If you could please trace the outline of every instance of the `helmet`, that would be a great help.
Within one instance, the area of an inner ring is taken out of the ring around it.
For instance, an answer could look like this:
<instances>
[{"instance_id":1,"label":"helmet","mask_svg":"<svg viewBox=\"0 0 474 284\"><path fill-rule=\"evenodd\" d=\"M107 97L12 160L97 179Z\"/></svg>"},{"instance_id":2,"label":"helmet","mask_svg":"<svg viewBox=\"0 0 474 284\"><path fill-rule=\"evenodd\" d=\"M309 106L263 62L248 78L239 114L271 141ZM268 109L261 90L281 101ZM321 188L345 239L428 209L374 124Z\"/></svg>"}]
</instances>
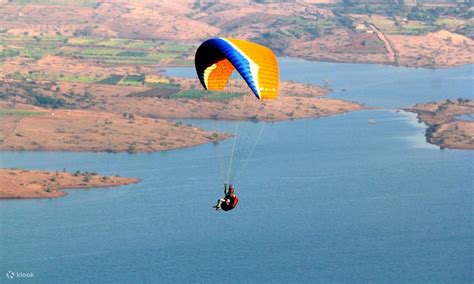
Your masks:
<instances>
[{"instance_id":1,"label":"helmet","mask_svg":"<svg viewBox=\"0 0 474 284\"><path fill-rule=\"evenodd\" d=\"M231 184L229 187L229 191L230 193L234 193L234 188Z\"/></svg>"}]
</instances>

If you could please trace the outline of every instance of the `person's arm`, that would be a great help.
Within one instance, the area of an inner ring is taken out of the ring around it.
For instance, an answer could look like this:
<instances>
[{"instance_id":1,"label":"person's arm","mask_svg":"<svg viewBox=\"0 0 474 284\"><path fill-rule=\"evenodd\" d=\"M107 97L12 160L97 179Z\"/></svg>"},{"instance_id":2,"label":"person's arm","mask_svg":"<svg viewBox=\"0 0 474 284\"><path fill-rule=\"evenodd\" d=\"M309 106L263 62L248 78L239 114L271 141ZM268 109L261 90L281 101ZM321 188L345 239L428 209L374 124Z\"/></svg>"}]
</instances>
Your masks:
<instances>
[{"instance_id":1,"label":"person's arm","mask_svg":"<svg viewBox=\"0 0 474 284\"><path fill-rule=\"evenodd\" d=\"M228 184L224 183L224 193L226 196L227 192L227 185Z\"/></svg>"}]
</instances>

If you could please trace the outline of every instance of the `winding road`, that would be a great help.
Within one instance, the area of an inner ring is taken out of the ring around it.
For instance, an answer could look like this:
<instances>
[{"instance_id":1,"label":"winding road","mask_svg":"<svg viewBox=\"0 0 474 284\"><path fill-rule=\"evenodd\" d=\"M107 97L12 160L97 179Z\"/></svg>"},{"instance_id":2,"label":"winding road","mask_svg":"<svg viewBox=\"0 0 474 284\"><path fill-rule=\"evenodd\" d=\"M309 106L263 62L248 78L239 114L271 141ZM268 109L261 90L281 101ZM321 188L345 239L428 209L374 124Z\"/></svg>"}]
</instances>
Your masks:
<instances>
[{"instance_id":1,"label":"winding road","mask_svg":"<svg viewBox=\"0 0 474 284\"><path fill-rule=\"evenodd\" d=\"M380 39L381 40L383 41L387 50L389 58L389 62L394 63L398 63L398 61L396 53L390 42L383 32L382 32L373 24L369 24L369 25L374 31Z\"/></svg>"}]
</instances>

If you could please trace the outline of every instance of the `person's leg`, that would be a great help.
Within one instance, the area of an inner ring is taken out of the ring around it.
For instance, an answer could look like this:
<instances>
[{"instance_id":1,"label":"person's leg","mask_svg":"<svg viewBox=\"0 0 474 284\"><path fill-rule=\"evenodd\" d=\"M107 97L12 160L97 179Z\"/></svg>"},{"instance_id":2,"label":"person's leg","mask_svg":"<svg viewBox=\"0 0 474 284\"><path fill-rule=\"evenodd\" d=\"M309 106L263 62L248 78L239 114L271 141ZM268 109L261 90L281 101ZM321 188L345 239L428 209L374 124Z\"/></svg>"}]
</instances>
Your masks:
<instances>
[{"instance_id":1,"label":"person's leg","mask_svg":"<svg viewBox=\"0 0 474 284\"><path fill-rule=\"evenodd\" d=\"M216 206L213 207L217 209L215 210L217 210L221 209L221 205L223 201L224 202L226 201L223 199L218 199Z\"/></svg>"}]
</instances>

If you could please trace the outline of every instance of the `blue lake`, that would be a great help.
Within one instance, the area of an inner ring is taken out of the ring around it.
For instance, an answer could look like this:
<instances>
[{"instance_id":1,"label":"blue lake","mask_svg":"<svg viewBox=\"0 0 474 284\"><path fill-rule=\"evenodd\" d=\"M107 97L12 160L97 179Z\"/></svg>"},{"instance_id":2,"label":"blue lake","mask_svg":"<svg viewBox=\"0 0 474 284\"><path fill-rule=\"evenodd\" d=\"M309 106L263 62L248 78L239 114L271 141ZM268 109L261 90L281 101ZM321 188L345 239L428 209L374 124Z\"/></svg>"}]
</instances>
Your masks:
<instances>
[{"instance_id":1,"label":"blue lake","mask_svg":"<svg viewBox=\"0 0 474 284\"><path fill-rule=\"evenodd\" d=\"M279 58L281 80L293 80L298 82L318 84L322 86L326 80L333 91L328 97L338 98L351 101L356 101L374 107L398 108L407 107L420 103L450 99L465 98L474 99L474 65L468 65L447 69L432 69L399 67L371 64L336 63L324 62L315 62L291 58ZM194 68L187 67L165 69L163 73L172 76L182 76L192 78L197 77Z\"/></svg>"},{"instance_id":2,"label":"blue lake","mask_svg":"<svg viewBox=\"0 0 474 284\"><path fill-rule=\"evenodd\" d=\"M70 190L67 197L48 200L10 200L0 202L0 271L34 272L33 282L128 282L132 283L157 282L283 282L421 282L472 283L472 273L474 234L473 200L474 196L474 152L461 150L442 150L424 141L424 124L418 124L414 114L389 110L370 110L317 119L307 119L265 124L264 133L242 172L236 188L241 202L235 210L225 213L212 211L211 207L222 193L222 177L216 155L217 145L209 144L172 151L138 154L39 152L0 152L0 167L15 167L32 169L97 171L103 174L131 176L143 179L140 183L114 189ZM208 129L215 129L216 121L191 121ZM217 122L220 129L232 128L236 122ZM463 81L459 93L468 93L472 86ZM394 68L373 65L373 74ZM219 144L225 154L232 143L231 139ZM385 95L373 92L371 87L362 88L367 95ZM248 124L242 126L258 130L263 124ZM409 69L409 72L433 72L433 70ZM456 75L459 69L445 69L451 71ZM456 92L458 86L454 83L452 93ZM368 124L369 119L375 120L376 124ZM402 105L413 103L401 100ZM235 157L242 162L245 156Z\"/></svg>"},{"instance_id":3,"label":"blue lake","mask_svg":"<svg viewBox=\"0 0 474 284\"><path fill-rule=\"evenodd\" d=\"M460 115L456 117L456 119L470 121L474 121L474 114L467 114L465 115Z\"/></svg>"}]
</instances>

